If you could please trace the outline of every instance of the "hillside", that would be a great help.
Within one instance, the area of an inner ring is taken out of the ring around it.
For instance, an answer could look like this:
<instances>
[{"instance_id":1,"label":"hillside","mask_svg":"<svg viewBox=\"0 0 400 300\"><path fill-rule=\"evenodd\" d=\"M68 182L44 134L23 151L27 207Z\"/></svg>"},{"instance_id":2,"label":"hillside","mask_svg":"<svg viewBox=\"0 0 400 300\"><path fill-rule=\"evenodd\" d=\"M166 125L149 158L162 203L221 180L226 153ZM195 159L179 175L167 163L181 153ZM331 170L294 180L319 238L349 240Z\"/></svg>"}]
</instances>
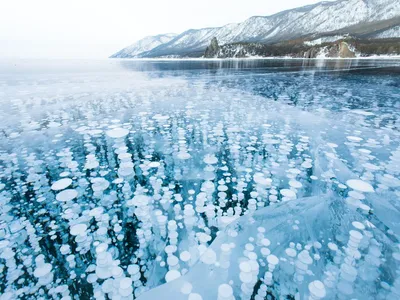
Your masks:
<instances>
[{"instance_id":1,"label":"hillside","mask_svg":"<svg viewBox=\"0 0 400 300\"><path fill-rule=\"evenodd\" d=\"M284 11L270 16L254 16L241 23L226 25L222 27L195 29L191 29L173 37L168 41L160 44L141 52L137 51L129 57L142 57L146 58L159 57L201 57L214 36L221 45L237 43L249 43L274 44L285 41L292 41L298 39L306 39L310 41L324 37L323 42L333 42L347 36L365 39L396 38L400 37L400 0L340 0L333 2L324 2ZM112 57L128 57L121 54L117 53Z\"/></svg>"},{"instance_id":2,"label":"hillside","mask_svg":"<svg viewBox=\"0 0 400 300\"><path fill-rule=\"evenodd\" d=\"M226 44L219 46L215 38L207 48L204 54L204 58L235 58L258 57L283 57L306 58L341 58L366 57L376 55L400 55L400 38L376 39L359 39L348 37L336 41L315 43L299 40L289 41L273 44L251 43L238 43ZM318 39L321 41L324 39Z\"/></svg>"}]
</instances>

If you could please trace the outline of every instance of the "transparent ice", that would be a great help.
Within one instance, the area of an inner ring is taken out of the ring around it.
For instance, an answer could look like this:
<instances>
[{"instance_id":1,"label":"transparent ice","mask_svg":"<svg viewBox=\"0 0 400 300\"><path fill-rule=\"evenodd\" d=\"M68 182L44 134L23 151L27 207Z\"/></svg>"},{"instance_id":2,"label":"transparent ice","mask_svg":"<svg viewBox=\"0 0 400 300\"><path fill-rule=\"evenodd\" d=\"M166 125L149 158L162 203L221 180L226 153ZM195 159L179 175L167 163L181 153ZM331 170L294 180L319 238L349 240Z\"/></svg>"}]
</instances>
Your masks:
<instances>
[{"instance_id":1,"label":"transparent ice","mask_svg":"<svg viewBox=\"0 0 400 300\"><path fill-rule=\"evenodd\" d=\"M400 131L400 75L392 71L376 73L353 66L345 71L336 72L332 66L303 66L301 70L274 71L206 69L189 67L185 72L174 71L174 64L167 73L162 65L142 64L146 72L134 72L111 67L107 72L91 69L87 72L55 71L51 68L37 73L23 67L21 72L0 73L0 299L219 299L400 299ZM343 70L342 61L334 66ZM177 62L177 70L184 68Z\"/></svg>"}]
</instances>

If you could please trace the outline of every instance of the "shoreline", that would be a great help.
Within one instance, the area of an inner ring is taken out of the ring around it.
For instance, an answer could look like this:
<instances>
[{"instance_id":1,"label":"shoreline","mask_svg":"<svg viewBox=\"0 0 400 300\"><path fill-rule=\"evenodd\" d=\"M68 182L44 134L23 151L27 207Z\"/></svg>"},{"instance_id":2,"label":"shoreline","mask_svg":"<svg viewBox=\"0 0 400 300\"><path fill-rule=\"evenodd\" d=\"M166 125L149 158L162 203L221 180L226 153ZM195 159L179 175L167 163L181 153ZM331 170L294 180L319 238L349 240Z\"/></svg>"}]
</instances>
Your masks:
<instances>
[{"instance_id":1,"label":"shoreline","mask_svg":"<svg viewBox=\"0 0 400 300\"><path fill-rule=\"evenodd\" d=\"M335 57L337 58L332 57L308 58L286 57L253 57L231 58L191 58L187 57L181 58L168 58L164 57L154 58L107 58L114 60L125 60L148 61L226 61L233 60L231 61L250 60L400 60L400 54L395 56L373 56L363 57L345 58Z\"/></svg>"}]
</instances>

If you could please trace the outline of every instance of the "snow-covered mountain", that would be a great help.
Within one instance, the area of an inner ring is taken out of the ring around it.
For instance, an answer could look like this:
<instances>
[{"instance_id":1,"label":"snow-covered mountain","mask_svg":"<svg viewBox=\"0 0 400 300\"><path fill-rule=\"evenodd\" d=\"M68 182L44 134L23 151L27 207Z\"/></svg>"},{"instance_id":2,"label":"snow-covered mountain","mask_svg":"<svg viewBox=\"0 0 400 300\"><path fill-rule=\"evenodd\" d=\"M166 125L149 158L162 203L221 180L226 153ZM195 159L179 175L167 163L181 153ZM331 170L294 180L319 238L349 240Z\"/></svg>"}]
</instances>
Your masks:
<instances>
[{"instance_id":1,"label":"snow-covered mountain","mask_svg":"<svg viewBox=\"0 0 400 300\"><path fill-rule=\"evenodd\" d=\"M254 42L271 43L303 37L338 31L343 28L350 28L365 23L371 24L385 20L400 19L400 0L340 0L333 2L324 2L284 11L270 16L254 16L241 23L231 24L221 27L197 29L190 29L178 35L169 41L136 55L140 57L185 56L203 52L214 36L220 44L240 42ZM398 30L393 30L389 28L383 28L385 38L397 34ZM391 26L400 26L400 21L396 24Z\"/></svg>"},{"instance_id":2,"label":"snow-covered mountain","mask_svg":"<svg viewBox=\"0 0 400 300\"><path fill-rule=\"evenodd\" d=\"M169 42L177 35L172 33L167 34L162 34L154 36L148 36L142 39L123 49L111 56L111 58L132 58L136 57L141 53L149 51L155 48L160 45Z\"/></svg>"}]
</instances>

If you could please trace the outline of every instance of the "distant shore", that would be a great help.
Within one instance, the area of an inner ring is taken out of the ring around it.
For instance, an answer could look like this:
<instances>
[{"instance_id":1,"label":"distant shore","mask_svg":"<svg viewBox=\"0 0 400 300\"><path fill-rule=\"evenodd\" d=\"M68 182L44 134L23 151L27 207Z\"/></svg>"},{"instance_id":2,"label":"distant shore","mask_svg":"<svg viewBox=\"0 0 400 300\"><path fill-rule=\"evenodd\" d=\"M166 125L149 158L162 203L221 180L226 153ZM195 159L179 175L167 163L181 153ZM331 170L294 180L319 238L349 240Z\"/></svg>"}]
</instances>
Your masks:
<instances>
[{"instance_id":1,"label":"distant shore","mask_svg":"<svg viewBox=\"0 0 400 300\"><path fill-rule=\"evenodd\" d=\"M295 57L262 57L256 56L252 57L230 58L206 58L202 57L194 58L186 57L178 58L168 57L146 58L111 58L117 60L127 60L150 61L208 61L219 61L236 60L234 61L241 60L283 60L287 59L294 60L364 60L371 59L375 60L379 59L396 60L400 59L400 54L395 56L378 56L356 57L351 58L329 57L303 58Z\"/></svg>"}]
</instances>

